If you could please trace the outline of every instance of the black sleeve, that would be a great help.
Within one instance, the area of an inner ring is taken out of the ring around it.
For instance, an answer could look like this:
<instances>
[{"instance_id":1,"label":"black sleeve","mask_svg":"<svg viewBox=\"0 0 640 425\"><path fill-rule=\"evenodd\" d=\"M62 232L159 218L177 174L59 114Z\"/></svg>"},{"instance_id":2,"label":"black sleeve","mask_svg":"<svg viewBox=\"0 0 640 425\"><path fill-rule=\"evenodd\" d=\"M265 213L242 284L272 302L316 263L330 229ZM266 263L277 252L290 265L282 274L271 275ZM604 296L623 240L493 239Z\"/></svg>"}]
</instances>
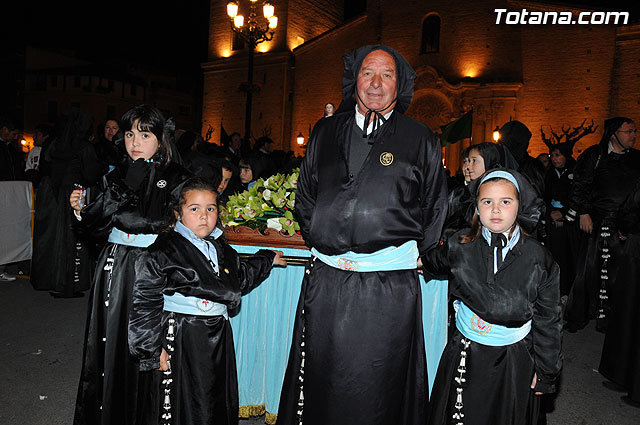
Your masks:
<instances>
[{"instance_id":1,"label":"black sleeve","mask_svg":"<svg viewBox=\"0 0 640 425\"><path fill-rule=\"evenodd\" d=\"M310 230L311 220L316 203L318 180L316 169L315 156L315 149L318 142L317 137L318 133L315 128L309 140L307 151L301 164L299 178L296 190L295 216L300 226L301 235L305 241L308 241L308 235Z\"/></svg>"},{"instance_id":2,"label":"black sleeve","mask_svg":"<svg viewBox=\"0 0 640 425\"><path fill-rule=\"evenodd\" d=\"M108 176L104 176L105 180L103 184L104 188L92 202L82 209L81 214L82 220L79 227L85 231L89 231L93 235L99 237L108 234L112 227L112 222L113 214L117 212L120 207L129 202L135 197L134 192L122 185L112 182L108 183L106 180Z\"/></svg>"},{"instance_id":3,"label":"black sleeve","mask_svg":"<svg viewBox=\"0 0 640 425\"><path fill-rule=\"evenodd\" d=\"M160 365L160 356L162 348L162 316L164 301L162 292L166 281L165 275L155 256L146 250L136 261L135 267L136 277L133 294L133 301L129 316L128 337L129 349L132 355L140 359L140 371L159 369Z\"/></svg>"},{"instance_id":4,"label":"black sleeve","mask_svg":"<svg viewBox=\"0 0 640 425\"><path fill-rule=\"evenodd\" d=\"M261 249L251 258L241 259L237 256L238 274L239 282L242 295L247 294L261 284L269 275L273 267L273 260L276 255L274 251Z\"/></svg>"},{"instance_id":5,"label":"black sleeve","mask_svg":"<svg viewBox=\"0 0 640 425\"><path fill-rule=\"evenodd\" d=\"M425 162L424 179L421 190L422 228L424 238L419 245L419 251L421 255L425 254L428 250L432 248L439 242L442 230L447 214L447 189L446 178L443 167L440 146L435 136L431 133L427 136L425 152Z\"/></svg>"},{"instance_id":6,"label":"black sleeve","mask_svg":"<svg viewBox=\"0 0 640 425\"><path fill-rule=\"evenodd\" d=\"M450 265L448 257L449 247L449 243L444 243L433 248L420 257L423 264L423 269L425 276L425 280L429 280L436 277L449 275L450 269Z\"/></svg>"},{"instance_id":7,"label":"black sleeve","mask_svg":"<svg viewBox=\"0 0 640 425\"><path fill-rule=\"evenodd\" d=\"M573 173L574 175L572 187L569 198L569 210L566 217L568 221L573 221L580 215L588 213L590 209L592 184L595 176L596 164L598 161L599 146L585 151L577 160Z\"/></svg>"},{"instance_id":8,"label":"black sleeve","mask_svg":"<svg viewBox=\"0 0 640 425\"><path fill-rule=\"evenodd\" d=\"M622 204L619 210L618 219L618 224L620 233L625 236L631 233L636 233L640 232L640 179L635 187Z\"/></svg>"},{"instance_id":9,"label":"black sleeve","mask_svg":"<svg viewBox=\"0 0 640 425\"><path fill-rule=\"evenodd\" d=\"M560 300L559 284L560 271L558 265L548 256L542 283L538 287L537 296L533 310L532 329L534 358L537 380L535 391L546 393L556 392L555 384L562 368L563 359L562 350L562 312Z\"/></svg>"}]
</instances>

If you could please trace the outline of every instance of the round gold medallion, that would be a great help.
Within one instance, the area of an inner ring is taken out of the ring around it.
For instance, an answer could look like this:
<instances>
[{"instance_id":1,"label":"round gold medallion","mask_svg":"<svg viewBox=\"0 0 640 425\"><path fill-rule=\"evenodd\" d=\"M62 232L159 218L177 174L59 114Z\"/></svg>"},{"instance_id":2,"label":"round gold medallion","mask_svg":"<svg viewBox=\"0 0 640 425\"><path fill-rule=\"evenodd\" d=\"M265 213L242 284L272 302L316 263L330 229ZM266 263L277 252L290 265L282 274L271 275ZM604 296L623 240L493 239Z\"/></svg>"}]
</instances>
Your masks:
<instances>
[{"instance_id":1,"label":"round gold medallion","mask_svg":"<svg viewBox=\"0 0 640 425\"><path fill-rule=\"evenodd\" d=\"M380 156L380 163L384 166L388 166L392 164L394 159L393 154L389 152L383 152Z\"/></svg>"}]
</instances>

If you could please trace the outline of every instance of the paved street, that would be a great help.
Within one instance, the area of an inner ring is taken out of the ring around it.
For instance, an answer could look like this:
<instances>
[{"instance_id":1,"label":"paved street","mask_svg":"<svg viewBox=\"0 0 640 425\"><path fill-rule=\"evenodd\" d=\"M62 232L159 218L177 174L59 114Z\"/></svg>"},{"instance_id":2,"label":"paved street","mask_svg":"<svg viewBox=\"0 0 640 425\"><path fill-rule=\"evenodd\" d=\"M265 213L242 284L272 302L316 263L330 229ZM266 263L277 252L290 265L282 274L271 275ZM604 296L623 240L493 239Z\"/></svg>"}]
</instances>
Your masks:
<instances>
[{"instance_id":1,"label":"paved street","mask_svg":"<svg viewBox=\"0 0 640 425\"><path fill-rule=\"evenodd\" d=\"M87 298L67 299L54 299L46 292L33 291L28 279L19 279L12 283L0 282L0 322L2 326L0 336L0 425L68 425L72 423L76 389L81 364L82 344L87 303ZM603 339L603 335L596 332L591 324L588 328L575 334L565 334L565 367L560 391L554 405L554 410L548 416L548 425L640 425L640 409L629 407L620 401L620 394L602 387L602 378L597 371ZM262 418L241 421L240 425L250 425L264 423Z\"/></svg>"}]
</instances>

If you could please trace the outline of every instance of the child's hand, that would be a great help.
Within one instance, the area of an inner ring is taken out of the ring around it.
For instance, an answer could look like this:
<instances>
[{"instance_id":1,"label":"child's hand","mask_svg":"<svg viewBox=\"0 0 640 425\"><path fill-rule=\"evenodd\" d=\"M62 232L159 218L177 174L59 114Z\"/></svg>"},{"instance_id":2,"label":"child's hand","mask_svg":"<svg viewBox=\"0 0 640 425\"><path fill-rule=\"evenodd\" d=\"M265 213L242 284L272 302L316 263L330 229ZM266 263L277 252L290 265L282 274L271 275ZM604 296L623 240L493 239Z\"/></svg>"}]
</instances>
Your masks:
<instances>
[{"instance_id":1,"label":"child's hand","mask_svg":"<svg viewBox=\"0 0 640 425\"><path fill-rule=\"evenodd\" d=\"M286 266L287 264L286 260L282 259L283 253L282 251L278 251L274 250L273 252L276 254L273 260L273 265L282 266Z\"/></svg>"},{"instance_id":2,"label":"child's hand","mask_svg":"<svg viewBox=\"0 0 640 425\"><path fill-rule=\"evenodd\" d=\"M85 196L82 189L77 189L73 190L70 196L70 205L75 211L80 212L82 209L82 201Z\"/></svg>"},{"instance_id":3,"label":"child's hand","mask_svg":"<svg viewBox=\"0 0 640 425\"><path fill-rule=\"evenodd\" d=\"M160 358L160 366L157 370L164 371L168 371L170 367L170 355L168 354L164 348L162 348L162 350Z\"/></svg>"}]
</instances>

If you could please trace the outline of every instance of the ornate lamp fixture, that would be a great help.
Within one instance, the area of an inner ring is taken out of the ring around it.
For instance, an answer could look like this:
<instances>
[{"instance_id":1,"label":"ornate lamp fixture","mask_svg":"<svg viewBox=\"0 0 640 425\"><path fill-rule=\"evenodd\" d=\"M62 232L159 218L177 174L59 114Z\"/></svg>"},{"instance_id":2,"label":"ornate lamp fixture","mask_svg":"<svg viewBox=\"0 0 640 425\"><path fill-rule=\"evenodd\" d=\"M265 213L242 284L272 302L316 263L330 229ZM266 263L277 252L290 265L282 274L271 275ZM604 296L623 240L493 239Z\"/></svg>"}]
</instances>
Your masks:
<instances>
[{"instance_id":1,"label":"ornate lamp fixture","mask_svg":"<svg viewBox=\"0 0 640 425\"><path fill-rule=\"evenodd\" d=\"M246 23L243 15L238 15L239 7L239 2L234 0L227 4L227 13L230 19L231 29L236 34L249 45L249 58L247 83L243 85L245 89L247 97L245 116L245 140L250 140L251 124L252 95L256 90L253 83L253 60L255 47L259 44L263 42L272 40L279 19L274 15L275 11L275 7L268 0L263 3L263 17L259 17L256 12L256 4L258 0L250 0L250 11Z\"/></svg>"}]
</instances>

